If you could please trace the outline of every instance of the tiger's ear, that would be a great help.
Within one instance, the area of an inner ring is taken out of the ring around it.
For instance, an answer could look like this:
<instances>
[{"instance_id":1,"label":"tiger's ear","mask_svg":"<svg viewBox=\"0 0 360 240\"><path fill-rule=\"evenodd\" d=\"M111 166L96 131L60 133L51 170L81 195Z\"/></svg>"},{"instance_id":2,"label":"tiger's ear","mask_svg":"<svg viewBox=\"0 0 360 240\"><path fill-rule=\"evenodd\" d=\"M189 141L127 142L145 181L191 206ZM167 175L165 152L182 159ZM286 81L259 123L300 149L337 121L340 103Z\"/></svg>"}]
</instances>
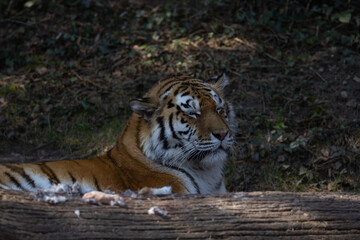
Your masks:
<instances>
[{"instance_id":1,"label":"tiger's ear","mask_svg":"<svg viewBox=\"0 0 360 240\"><path fill-rule=\"evenodd\" d=\"M134 99L130 101L130 105L132 110L136 113L142 116L146 121L150 120L152 116L156 109L156 105L152 103L151 103L149 98L137 98L139 99Z\"/></svg>"},{"instance_id":2,"label":"tiger's ear","mask_svg":"<svg viewBox=\"0 0 360 240\"><path fill-rule=\"evenodd\" d=\"M219 89L222 90L228 85L229 85L230 82L228 76L224 73L223 74L216 76L212 77L206 81L209 82L213 83L214 86Z\"/></svg>"}]
</instances>

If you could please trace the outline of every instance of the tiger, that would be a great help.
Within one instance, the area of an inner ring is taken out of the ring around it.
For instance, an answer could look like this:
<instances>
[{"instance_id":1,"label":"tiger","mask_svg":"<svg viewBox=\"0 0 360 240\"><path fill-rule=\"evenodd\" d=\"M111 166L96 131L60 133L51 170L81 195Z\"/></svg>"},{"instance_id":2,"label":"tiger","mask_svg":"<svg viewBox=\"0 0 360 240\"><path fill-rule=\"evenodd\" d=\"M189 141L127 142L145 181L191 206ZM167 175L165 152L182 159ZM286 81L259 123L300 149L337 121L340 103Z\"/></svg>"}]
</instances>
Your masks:
<instances>
[{"instance_id":1,"label":"tiger","mask_svg":"<svg viewBox=\"0 0 360 240\"><path fill-rule=\"evenodd\" d=\"M229 79L226 74L222 74L206 80L186 75L173 76L160 81L147 92L143 97L134 99L129 102L133 112L123 129L114 146L102 156L86 159L50 161L46 162L0 164L0 188L24 191L34 191L40 189L45 189L58 184L79 184L83 193L94 191L106 191L123 192L127 190L137 191L143 188L159 188L170 185L173 193L184 194L197 194L226 193L224 170L227 157L233 150L235 142L234 135L236 127L233 107L225 98L224 89L229 83Z\"/></svg>"}]
</instances>

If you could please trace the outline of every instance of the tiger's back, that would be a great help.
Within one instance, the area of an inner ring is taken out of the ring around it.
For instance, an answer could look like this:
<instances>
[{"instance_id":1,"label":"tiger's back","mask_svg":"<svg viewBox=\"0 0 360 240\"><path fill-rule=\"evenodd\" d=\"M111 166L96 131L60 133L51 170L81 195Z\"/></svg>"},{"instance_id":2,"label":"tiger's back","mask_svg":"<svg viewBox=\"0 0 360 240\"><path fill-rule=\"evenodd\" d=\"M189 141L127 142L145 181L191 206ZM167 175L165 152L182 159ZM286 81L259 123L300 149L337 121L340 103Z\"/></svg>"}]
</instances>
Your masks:
<instances>
[{"instance_id":1,"label":"tiger's back","mask_svg":"<svg viewBox=\"0 0 360 240\"><path fill-rule=\"evenodd\" d=\"M0 187L7 189L12 189L29 191L46 188L59 183L71 184L78 182L83 192L94 190L103 191L107 189L113 191L138 190L144 187L158 188L171 185L174 193L206 193L225 192L223 168L228 153L232 148L234 143L233 136L235 126L234 115L231 106L225 99L223 95L223 89L229 81L225 75L221 75L212 82L207 82L187 76L178 76L161 81L152 88L144 97L130 102L133 113L119 137L114 147L103 156L82 160L66 160L25 164L6 164L0 165Z\"/></svg>"}]
</instances>

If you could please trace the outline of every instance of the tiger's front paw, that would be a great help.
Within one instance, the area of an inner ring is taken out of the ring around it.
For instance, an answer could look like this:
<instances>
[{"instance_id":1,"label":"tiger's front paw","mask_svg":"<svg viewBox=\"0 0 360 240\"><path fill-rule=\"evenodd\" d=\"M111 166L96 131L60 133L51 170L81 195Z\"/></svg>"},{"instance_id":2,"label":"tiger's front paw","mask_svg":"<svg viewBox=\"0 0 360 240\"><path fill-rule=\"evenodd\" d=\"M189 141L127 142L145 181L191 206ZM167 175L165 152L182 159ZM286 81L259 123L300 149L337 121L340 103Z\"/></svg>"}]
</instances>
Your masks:
<instances>
[{"instance_id":1,"label":"tiger's front paw","mask_svg":"<svg viewBox=\"0 0 360 240\"><path fill-rule=\"evenodd\" d=\"M139 194L144 195L149 195L147 194L154 195L170 195L172 192L172 187L170 186L165 186L161 188L156 188L144 187L138 191Z\"/></svg>"},{"instance_id":2,"label":"tiger's front paw","mask_svg":"<svg viewBox=\"0 0 360 240\"><path fill-rule=\"evenodd\" d=\"M125 202L121 196L117 194L103 193L105 192L95 191L90 191L92 192L85 193L82 198L84 200L89 203L96 204L105 204L113 206L115 205L123 207L126 207L126 203Z\"/></svg>"}]
</instances>

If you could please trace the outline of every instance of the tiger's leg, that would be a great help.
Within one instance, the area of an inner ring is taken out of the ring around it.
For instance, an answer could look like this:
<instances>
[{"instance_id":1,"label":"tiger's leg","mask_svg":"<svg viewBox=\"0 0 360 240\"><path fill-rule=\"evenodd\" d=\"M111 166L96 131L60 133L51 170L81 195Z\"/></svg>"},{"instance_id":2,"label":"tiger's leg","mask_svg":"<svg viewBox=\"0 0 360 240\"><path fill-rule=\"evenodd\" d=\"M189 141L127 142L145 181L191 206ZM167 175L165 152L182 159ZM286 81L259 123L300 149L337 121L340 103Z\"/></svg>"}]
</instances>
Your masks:
<instances>
[{"instance_id":1,"label":"tiger's leg","mask_svg":"<svg viewBox=\"0 0 360 240\"><path fill-rule=\"evenodd\" d=\"M84 194L82 198L86 201L90 202L106 204L123 206L127 206L126 205L122 197L118 194L106 193L98 191L92 191ZM172 187L170 186L166 186L161 188L156 188L144 187L137 192L138 194L145 195L168 195L172 193Z\"/></svg>"},{"instance_id":2,"label":"tiger's leg","mask_svg":"<svg viewBox=\"0 0 360 240\"><path fill-rule=\"evenodd\" d=\"M148 194L153 195L168 195L172 193L172 187L170 186L165 186L161 188L156 188L144 187L138 191L139 194L146 195Z\"/></svg>"},{"instance_id":3,"label":"tiger's leg","mask_svg":"<svg viewBox=\"0 0 360 240\"><path fill-rule=\"evenodd\" d=\"M113 194L96 191L90 191L92 192L85 193L82 198L84 200L88 202L93 203L100 204L98 203L113 205L111 206L116 205L124 207L126 206L126 204L121 196L117 194Z\"/></svg>"},{"instance_id":4,"label":"tiger's leg","mask_svg":"<svg viewBox=\"0 0 360 240\"><path fill-rule=\"evenodd\" d=\"M81 190L83 192L94 190L102 191L108 189L119 189L118 178L117 172L112 164L106 162L106 159L102 158L93 158L95 159L81 160L67 160L51 162L45 162L26 164L6 164L0 165L0 188L27 191L31 191L37 189L45 189L58 184L73 184L76 182L80 184Z\"/></svg>"},{"instance_id":5,"label":"tiger's leg","mask_svg":"<svg viewBox=\"0 0 360 240\"><path fill-rule=\"evenodd\" d=\"M45 180L45 175L43 180L40 174L33 174L36 173L36 166L32 164L4 164L0 166L0 187L7 189L20 190L25 191L29 191L33 190L37 188L46 188L51 186Z\"/></svg>"}]
</instances>

